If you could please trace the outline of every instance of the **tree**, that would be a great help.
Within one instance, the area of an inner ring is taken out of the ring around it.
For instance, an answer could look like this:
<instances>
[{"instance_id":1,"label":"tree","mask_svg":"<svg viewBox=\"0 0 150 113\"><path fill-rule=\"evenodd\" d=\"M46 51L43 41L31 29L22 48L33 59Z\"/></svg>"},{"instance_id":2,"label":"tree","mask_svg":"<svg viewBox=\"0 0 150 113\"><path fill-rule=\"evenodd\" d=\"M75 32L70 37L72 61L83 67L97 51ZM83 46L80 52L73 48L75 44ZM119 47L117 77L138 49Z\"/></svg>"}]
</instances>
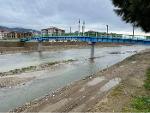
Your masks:
<instances>
[{"instance_id":1,"label":"tree","mask_svg":"<svg viewBox=\"0 0 150 113\"><path fill-rule=\"evenodd\" d=\"M148 32L150 32L150 0L112 0L112 2L116 8L116 9L113 10L118 14L118 15L122 17L123 20L127 22L125 23L131 23L135 26L137 27L141 27L143 31Z\"/></svg>"}]
</instances>

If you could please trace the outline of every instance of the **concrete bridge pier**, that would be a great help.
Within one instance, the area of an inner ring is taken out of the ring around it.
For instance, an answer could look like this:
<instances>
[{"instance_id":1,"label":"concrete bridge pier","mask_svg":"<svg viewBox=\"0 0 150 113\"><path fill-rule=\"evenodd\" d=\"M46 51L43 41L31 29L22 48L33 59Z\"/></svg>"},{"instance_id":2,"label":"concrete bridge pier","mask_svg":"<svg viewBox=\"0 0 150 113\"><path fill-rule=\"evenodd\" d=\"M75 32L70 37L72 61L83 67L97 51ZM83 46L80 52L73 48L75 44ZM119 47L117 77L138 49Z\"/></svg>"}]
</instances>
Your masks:
<instances>
[{"instance_id":1,"label":"concrete bridge pier","mask_svg":"<svg viewBox=\"0 0 150 113\"><path fill-rule=\"evenodd\" d=\"M93 42L90 42L89 44L91 47L91 54L90 59L94 59L95 48L95 44L97 43Z\"/></svg>"},{"instance_id":2,"label":"concrete bridge pier","mask_svg":"<svg viewBox=\"0 0 150 113\"><path fill-rule=\"evenodd\" d=\"M42 42L40 40L38 43L38 47L37 48L38 52L41 52L42 50Z\"/></svg>"}]
</instances>

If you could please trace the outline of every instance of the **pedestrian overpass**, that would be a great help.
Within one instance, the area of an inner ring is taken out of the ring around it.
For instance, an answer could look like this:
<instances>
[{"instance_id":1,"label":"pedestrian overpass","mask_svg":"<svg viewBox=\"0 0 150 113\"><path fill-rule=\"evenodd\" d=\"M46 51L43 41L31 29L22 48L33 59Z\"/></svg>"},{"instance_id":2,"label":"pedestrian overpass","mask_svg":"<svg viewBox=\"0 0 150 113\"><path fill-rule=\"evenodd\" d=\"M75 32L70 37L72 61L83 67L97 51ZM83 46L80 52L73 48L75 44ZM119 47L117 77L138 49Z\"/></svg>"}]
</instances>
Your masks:
<instances>
[{"instance_id":1,"label":"pedestrian overpass","mask_svg":"<svg viewBox=\"0 0 150 113\"><path fill-rule=\"evenodd\" d=\"M89 58L93 59L94 57L94 47L96 43L117 43L124 44L139 45L150 45L150 40L142 39L121 38L117 38L108 36L92 37L88 36L34 36L36 37L28 38L24 38L20 39L20 42L25 42L23 43L31 41L37 41L38 43L38 45L39 51L42 45L42 42L55 40L56 42L56 40L59 41L72 41L85 42L89 43L90 46L91 44L91 57Z\"/></svg>"}]
</instances>

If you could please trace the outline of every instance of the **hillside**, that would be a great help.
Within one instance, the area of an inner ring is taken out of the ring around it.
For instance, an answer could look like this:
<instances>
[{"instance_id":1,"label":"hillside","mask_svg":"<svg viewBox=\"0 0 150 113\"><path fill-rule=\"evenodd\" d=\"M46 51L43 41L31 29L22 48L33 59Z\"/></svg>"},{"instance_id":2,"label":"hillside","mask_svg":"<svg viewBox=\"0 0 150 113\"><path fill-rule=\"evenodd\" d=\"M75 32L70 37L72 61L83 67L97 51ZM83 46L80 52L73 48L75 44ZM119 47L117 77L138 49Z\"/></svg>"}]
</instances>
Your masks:
<instances>
[{"instance_id":1,"label":"hillside","mask_svg":"<svg viewBox=\"0 0 150 113\"><path fill-rule=\"evenodd\" d=\"M0 30L14 31L17 32L35 32L39 33L41 32L33 29L20 28L22 27L11 28L3 26L0 26Z\"/></svg>"}]
</instances>

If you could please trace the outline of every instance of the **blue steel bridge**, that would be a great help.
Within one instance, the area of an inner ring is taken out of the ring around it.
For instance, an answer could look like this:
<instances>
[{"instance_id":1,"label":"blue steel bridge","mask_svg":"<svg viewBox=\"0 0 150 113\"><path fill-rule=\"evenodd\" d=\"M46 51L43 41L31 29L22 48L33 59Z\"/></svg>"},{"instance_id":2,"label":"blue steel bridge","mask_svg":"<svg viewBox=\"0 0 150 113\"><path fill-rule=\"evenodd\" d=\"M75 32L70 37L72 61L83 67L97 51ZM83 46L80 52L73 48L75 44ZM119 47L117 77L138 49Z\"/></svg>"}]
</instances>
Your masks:
<instances>
[{"instance_id":1,"label":"blue steel bridge","mask_svg":"<svg viewBox=\"0 0 150 113\"><path fill-rule=\"evenodd\" d=\"M121 37L123 38L116 37L118 38L107 36L100 36L96 37L86 36L34 36L36 37L28 38L24 38L20 39L20 42L24 42L35 41L39 42L39 46L38 48L42 47L41 46L41 42L56 40L59 41L71 41L86 42L90 44L91 46L91 57L93 60L94 56L94 47L95 43L101 43L99 42L103 43L101 42L108 43L120 43L125 44L140 45L150 45L150 40L142 39L137 39L125 38Z\"/></svg>"},{"instance_id":2,"label":"blue steel bridge","mask_svg":"<svg viewBox=\"0 0 150 113\"><path fill-rule=\"evenodd\" d=\"M118 38L107 36L109 37L105 36L96 37L84 36L34 36L36 37L28 38L24 38L20 39L20 42L24 42L35 41L39 42L50 41L54 40L63 41L69 41L67 40L73 41L86 42L90 43L88 42L95 43L101 42L110 43L119 43L134 44L139 44L150 45L150 40L144 39L140 39L124 38Z\"/></svg>"}]
</instances>

